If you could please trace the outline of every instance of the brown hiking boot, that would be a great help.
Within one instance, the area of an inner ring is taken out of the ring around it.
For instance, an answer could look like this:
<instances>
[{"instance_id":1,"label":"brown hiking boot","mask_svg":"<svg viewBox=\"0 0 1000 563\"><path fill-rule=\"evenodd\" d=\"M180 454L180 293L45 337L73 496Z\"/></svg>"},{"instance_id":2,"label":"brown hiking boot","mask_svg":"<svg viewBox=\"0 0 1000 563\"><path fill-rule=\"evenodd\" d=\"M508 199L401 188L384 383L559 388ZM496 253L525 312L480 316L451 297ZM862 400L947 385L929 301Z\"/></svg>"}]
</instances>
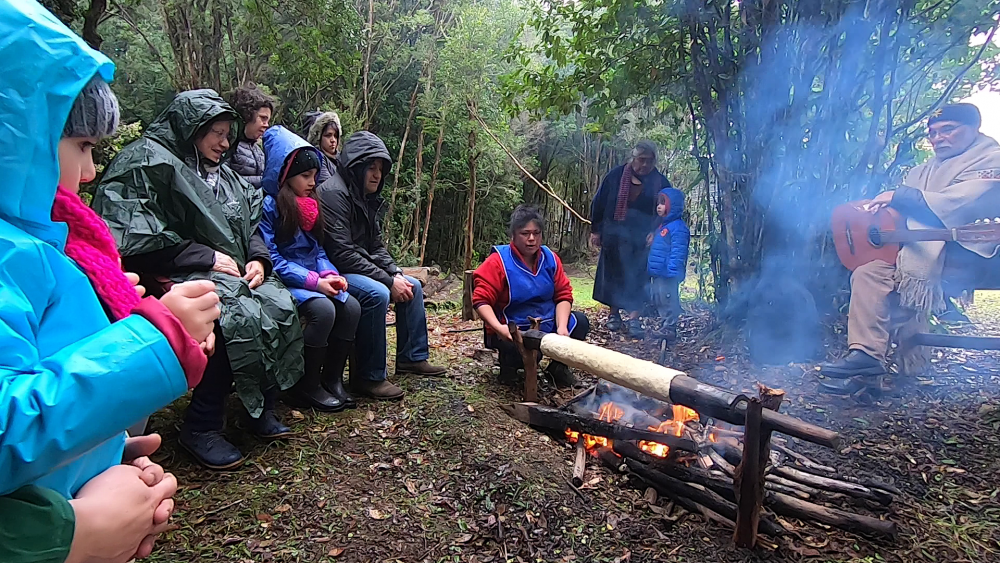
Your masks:
<instances>
[{"instance_id":1,"label":"brown hiking boot","mask_svg":"<svg viewBox=\"0 0 1000 563\"><path fill-rule=\"evenodd\" d=\"M432 365L426 359L418 362L405 362L397 361L395 372L397 375L404 374L411 374L427 376L441 376L446 374L447 370L445 367Z\"/></svg>"},{"instance_id":2,"label":"brown hiking boot","mask_svg":"<svg viewBox=\"0 0 1000 563\"><path fill-rule=\"evenodd\" d=\"M365 396L377 400L399 400L403 398L404 392L401 388L385 380L381 381L357 381L351 380L350 384L352 392L357 395Z\"/></svg>"}]
</instances>

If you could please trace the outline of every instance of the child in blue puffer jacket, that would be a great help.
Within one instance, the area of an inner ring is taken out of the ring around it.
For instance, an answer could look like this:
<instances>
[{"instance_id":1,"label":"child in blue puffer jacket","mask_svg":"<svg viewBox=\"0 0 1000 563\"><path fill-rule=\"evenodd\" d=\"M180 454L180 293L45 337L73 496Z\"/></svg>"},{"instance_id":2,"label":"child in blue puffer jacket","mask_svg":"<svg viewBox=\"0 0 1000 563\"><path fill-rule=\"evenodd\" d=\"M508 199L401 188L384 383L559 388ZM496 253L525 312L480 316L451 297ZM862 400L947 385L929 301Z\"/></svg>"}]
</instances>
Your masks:
<instances>
[{"instance_id":1,"label":"child in blue puffer jacket","mask_svg":"<svg viewBox=\"0 0 1000 563\"><path fill-rule=\"evenodd\" d=\"M265 195L260 231L269 249L274 272L288 288L297 305L299 315L303 322L305 374L288 393L296 404L324 412L335 412L356 406L356 401L343 386L343 373L353 346L362 308L357 299L347 293L348 284L328 258L322 244L324 233L324 217L315 192L317 174L324 158L318 149L282 126L273 126L264 133L263 142L266 162L262 185Z\"/></svg>"},{"instance_id":2,"label":"child in blue puffer jacket","mask_svg":"<svg viewBox=\"0 0 1000 563\"><path fill-rule=\"evenodd\" d=\"M689 248L690 230L682 218L685 194L674 188L666 188L659 191L656 211L661 219L658 226L651 236L651 246L648 259L647 270L652 279L651 287L652 299L661 320L660 335L671 341L676 338L676 326L680 308L679 285L685 278Z\"/></svg>"}]
</instances>

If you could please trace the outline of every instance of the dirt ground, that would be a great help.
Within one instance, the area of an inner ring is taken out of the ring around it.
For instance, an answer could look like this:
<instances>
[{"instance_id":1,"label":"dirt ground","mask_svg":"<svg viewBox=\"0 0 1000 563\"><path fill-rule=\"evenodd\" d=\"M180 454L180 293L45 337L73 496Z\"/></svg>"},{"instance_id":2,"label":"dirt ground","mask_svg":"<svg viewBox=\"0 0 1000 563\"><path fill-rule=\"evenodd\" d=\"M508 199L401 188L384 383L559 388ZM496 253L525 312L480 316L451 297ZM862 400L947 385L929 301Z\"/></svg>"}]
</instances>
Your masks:
<instances>
[{"instance_id":1,"label":"dirt ground","mask_svg":"<svg viewBox=\"0 0 1000 563\"><path fill-rule=\"evenodd\" d=\"M875 541L788 519L781 520L792 532L774 544L747 551L732 548L729 530L661 502L651 505L621 476L592 464L581 498L569 487L573 449L507 417L499 405L519 400L517 391L498 384L488 357L472 358L481 341L480 332L448 333L448 329L474 327L443 305L430 317L432 358L451 367L449 379L398 378L408 394L402 403L363 403L357 410L331 415L282 410L299 435L285 442L264 444L244 434L236 402L231 404L230 434L249 459L239 471L220 474L202 470L175 444L180 414L187 402L183 399L151 420L152 429L164 435L165 445L157 460L176 474L181 482L174 529L160 540L153 561L543 562L754 562L1000 562L1000 356L995 352L935 352L934 369L927 377L901 382L899 392L871 406L818 394L813 365L800 364L765 367L750 365L741 339L713 331L710 313L688 306L671 364L698 378L733 390L751 391L757 381L787 391L786 413L841 431L848 446L838 453L801 443L795 448L850 475L880 476L904 491L886 514L903 530L896 542ZM971 311L977 326L960 329L1000 335L1000 298L981 299ZM655 361L654 343L626 341L595 324L591 341ZM573 394L542 385L546 401L559 404ZM828 337L832 350L842 341L843 327L835 324Z\"/></svg>"}]
</instances>

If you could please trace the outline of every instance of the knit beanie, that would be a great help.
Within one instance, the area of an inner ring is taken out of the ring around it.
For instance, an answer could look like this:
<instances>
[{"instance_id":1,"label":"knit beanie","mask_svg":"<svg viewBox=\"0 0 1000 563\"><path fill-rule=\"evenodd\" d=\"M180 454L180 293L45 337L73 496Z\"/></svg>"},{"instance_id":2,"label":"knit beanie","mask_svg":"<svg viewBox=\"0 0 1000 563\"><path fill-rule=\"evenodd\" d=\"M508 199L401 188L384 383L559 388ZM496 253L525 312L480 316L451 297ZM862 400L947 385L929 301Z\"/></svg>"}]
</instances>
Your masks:
<instances>
[{"instance_id":1,"label":"knit beanie","mask_svg":"<svg viewBox=\"0 0 1000 563\"><path fill-rule=\"evenodd\" d=\"M953 121L979 129L982 121L980 110L975 105L968 103L958 103L943 106L932 113L928 120L928 126L940 121Z\"/></svg>"},{"instance_id":2,"label":"knit beanie","mask_svg":"<svg viewBox=\"0 0 1000 563\"><path fill-rule=\"evenodd\" d=\"M320 169L320 162L315 150L309 148L297 149L290 159L288 159L284 172L281 176L281 182L312 169Z\"/></svg>"},{"instance_id":3,"label":"knit beanie","mask_svg":"<svg viewBox=\"0 0 1000 563\"><path fill-rule=\"evenodd\" d=\"M107 83L100 76L95 75L87 84L76 98L64 127L63 137L70 138L76 138L89 137L102 138L113 135L117 128L120 116L118 100Z\"/></svg>"}]
</instances>

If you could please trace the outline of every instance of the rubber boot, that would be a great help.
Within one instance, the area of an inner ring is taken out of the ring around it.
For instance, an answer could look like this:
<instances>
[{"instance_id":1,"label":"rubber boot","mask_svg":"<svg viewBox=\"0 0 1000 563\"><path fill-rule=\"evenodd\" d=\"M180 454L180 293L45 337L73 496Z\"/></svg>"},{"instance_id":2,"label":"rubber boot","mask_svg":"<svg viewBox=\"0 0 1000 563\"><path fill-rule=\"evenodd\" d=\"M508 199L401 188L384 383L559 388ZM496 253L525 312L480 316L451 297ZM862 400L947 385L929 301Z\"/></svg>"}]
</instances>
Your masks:
<instances>
[{"instance_id":1,"label":"rubber boot","mask_svg":"<svg viewBox=\"0 0 1000 563\"><path fill-rule=\"evenodd\" d=\"M252 432L260 438L273 439L285 437L293 434L292 430L281 422L277 415L276 409L278 392L276 388L272 388L264 391L264 406L263 411L257 419L250 418L249 427Z\"/></svg>"},{"instance_id":2,"label":"rubber boot","mask_svg":"<svg viewBox=\"0 0 1000 563\"><path fill-rule=\"evenodd\" d=\"M329 394L340 400L346 409L356 408L357 402L353 396L347 391L344 385L344 372L348 359L354 346L353 342L336 340L327 348L322 380L322 385Z\"/></svg>"},{"instance_id":3,"label":"rubber boot","mask_svg":"<svg viewBox=\"0 0 1000 563\"><path fill-rule=\"evenodd\" d=\"M304 351L305 369L303 377L289 390L288 395L289 400L299 406L314 409L321 412L340 412L346 407L341 399L327 390L323 384L324 365L328 360L328 347L318 347L306 346Z\"/></svg>"}]
</instances>

